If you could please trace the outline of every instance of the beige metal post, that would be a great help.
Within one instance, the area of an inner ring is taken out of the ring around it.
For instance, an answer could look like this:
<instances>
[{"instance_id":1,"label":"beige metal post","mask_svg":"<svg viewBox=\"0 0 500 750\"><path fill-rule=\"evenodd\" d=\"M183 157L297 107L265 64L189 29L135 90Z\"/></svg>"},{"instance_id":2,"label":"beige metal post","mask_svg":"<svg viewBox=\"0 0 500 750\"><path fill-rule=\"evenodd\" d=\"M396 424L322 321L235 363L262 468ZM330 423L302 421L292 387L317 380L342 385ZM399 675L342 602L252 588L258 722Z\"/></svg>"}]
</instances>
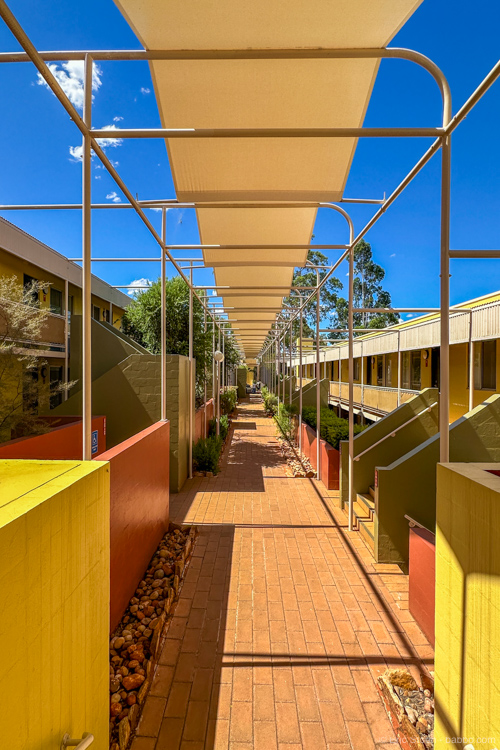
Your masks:
<instances>
[{"instance_id":1,"label":"beige metal post","mask_svg":"<svg viewBox=\"0 0 500 750\"><path fill-rule=\"evenodd\" d=\"M441 214L441 252L440 271L441 275L440 284L441 294L440 305L441 309L440 322L440 390L439 413L440 447L440 463L447 463L449 459L449 315L450 299L449 276L449 245L450 223L450 189L451 167L451 136L442 137Z\"/></svg>"},{"instance_id":2,"label":"beige metal post","mask_svg":"<svg viewBox=\"0 0 500 750\"><path fill-rule=\"evenodd\" d=\"M92 456L92 380L91 357L91 329L92 315L91 292L91 139L88 134L84 134L82 140L82 256L82 343L83 347L82 356L82 411L83 449L82 456L83 460L90 460ZM92 57L86 54L84 64L84 96L83 121L87 127L91 128L92 110Z\"/></svg>"},{"instance_id":3,"label":"beige metal post","mask_svg":"<svg viewBox=\"0 0 500 750\"><path fill-rule=\"evenodd\" d=\"M162 217L161 236L162 240L161 251L161 340L160 344L161 352L161 421L167 421L167 374L166 351L166 261L165 246L167 239L166 230L167 210L164 206L162 209Z\"/></svg>"}]
</instances>

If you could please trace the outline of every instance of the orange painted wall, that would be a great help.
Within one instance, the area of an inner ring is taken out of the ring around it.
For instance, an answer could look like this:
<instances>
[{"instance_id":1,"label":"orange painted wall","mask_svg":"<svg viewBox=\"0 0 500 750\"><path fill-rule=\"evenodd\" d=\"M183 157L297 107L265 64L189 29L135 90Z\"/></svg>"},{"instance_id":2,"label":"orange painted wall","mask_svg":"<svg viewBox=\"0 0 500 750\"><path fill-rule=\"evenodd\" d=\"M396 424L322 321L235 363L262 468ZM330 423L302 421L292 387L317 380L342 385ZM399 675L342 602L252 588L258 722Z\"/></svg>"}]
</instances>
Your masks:
<instances>
[{"instance_id":1,"label":"orange painted wall","mask_svg":"<svg viewBox=\"0 0 500 750\"><path fill-rule=\"evenodd\" d=\"M435 570L436 566L435 547L435 535L426 529L410 528L409 541L409 610L431 644L434 646L435 636Z\"/></svg>"},{"instance_id":2,"label":"orange painted wall","mask_svg":"<svg viewBox=\"0 0 500 750\"><path fill-rule=\"evenodd\" d=\"M80 460L82 456L82 423L79 417L71 418L71 422L54 428L50 432L40 435L30 437L20 438L6 442L0 445L0 458L64 460ZM106 450L106 417L101 416L92 418L92 432L97 431L97 452L92 456L96 458ZM69 418L61 418L65 421Z\"/></svg>"},{"instance_id":3,"label":"orange painted wall","mask_svg":"<svg viewBox=\"0 0 500 750\"><path fill-rule=\"evenodd\" d=\"M329 490L338 490L340 486L339 471L340 473L340 453L321 438L320 443L321 479L325 486ZM317 469L317 461L316 432L310 427L302 422L302 451L309 460L314 468Z\"/></svg>"},{"instance_id":4,"label":"orange painted wall","mask_svg":"<svg viewBox=\"0 0 500 750\"><path fill-rule=\"evenodd\" d=\"M214 415L214 404L213 399L210 399L195 412L195 423L194 438L195 442L202 437L207 437L204 427L205 421L205 408L207 412L207 433L208 431L208 426L210 419L212 419Z\"/></svg>"},{"instance_id":5,"label":"orange painted wall","mask_svg":"<svg viewBox=\"0 0 500 750\"><path fill-rule=\"evenodd\" d=\"M146 568L169 524L169 462L170 422L158 422L101 455L98 460L110 462L110 632L116 627Z\"/></svg>"}]
</instances>

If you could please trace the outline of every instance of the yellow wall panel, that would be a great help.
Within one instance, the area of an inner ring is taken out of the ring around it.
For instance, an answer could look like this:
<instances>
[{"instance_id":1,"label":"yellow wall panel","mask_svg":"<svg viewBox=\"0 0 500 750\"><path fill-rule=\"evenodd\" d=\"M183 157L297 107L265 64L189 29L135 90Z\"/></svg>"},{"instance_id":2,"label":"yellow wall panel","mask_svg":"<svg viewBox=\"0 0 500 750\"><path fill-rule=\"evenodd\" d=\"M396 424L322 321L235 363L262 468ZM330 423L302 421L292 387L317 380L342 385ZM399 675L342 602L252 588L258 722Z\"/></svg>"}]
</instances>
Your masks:
<instances>
[{"instance_id":1,"label":"yellow wall panel","mask_svg":"<svg viewBox=\"0 0 500 750\"><path fill-rule=\"evenodd\" d=\"M436 746L445 747L453 743L491 750L500 744L500 579L500 477L491 474L486 469L500 470L500 464L438 464L437 483L436 594L436 641L435 666L436 715L435 736Z\"/></svg>"},{"instance_id":2,"label":"yellow wall panel","mask_svg":"<svg viewBox=\"0 0 500 750\"><path fill-rule=\"evenodd\" d=\"M1 745L12 750L42 750L59 747L64 733L80 738L86 730L95 736L94 750L105 750L108 746L108 714L109 534L109 471L107 463L95 462L2 460L0 464L0 594L2 605L0 624L1 643L8 644L3 657L4 689L2 701L5 718Z\"/></svg>"}]
</instances>

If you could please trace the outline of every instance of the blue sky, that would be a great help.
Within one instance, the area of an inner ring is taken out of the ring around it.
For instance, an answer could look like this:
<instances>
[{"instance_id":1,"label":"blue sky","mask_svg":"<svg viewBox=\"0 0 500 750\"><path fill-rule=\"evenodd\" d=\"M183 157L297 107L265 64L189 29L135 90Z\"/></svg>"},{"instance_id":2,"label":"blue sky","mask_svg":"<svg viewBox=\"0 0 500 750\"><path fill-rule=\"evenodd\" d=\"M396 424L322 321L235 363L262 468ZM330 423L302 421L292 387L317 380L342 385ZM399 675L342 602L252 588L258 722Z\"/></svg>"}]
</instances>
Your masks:
<instances>
[{"instance_id":1,"label":"blue sky","mask_svg":"<svg viewBox=\"0 0 500 750\"><path fill-rule=\"evenodd\" d=\"M3 116L0 120L0 203L79 202L81 197L81 165L69 152L80 144L79 133L53 95L39 83L33 65L0 65ZM396 306L437 306L439 302L439 225L440 155L436 156L365 238L371 243L375 258L386 270L386 285ZM437 62L450 82L455 113L499 58L500 7L492 0L479 0L472 5L464 0L425 0L390 45L414 48ZM498 81L453 135L451 248L499 248L500 220L499 154L500 85ZM39 49L139 48L138 41L111 0L62 2L58 0L13 0L9 5ZM441 124L440 93L429 75L409 62L390 60L382 62L365 122L367 126L427 126ZM99 77L94 94L93 126L154 127L160 124L147 63L108 62L99 64ZM380 197L391 192L430 144L424 139L360 140L345 192L346 197ZM161 140L136 140L106 149L132 192L142 198L175 197L165 148ZM93 255L153 256L158 252L157 245L132 211L94 211L93 216ZM78 212L32 212L4 212L3 216L70 258L81 256L81 219ZM451 301L455 303L500 289L500 261L454 261L451 267ZM159 266L144 263L96 264L93 271L112 284L128 284L139 278L157 278ZM171 243L199 242L194 211L178 210L168 213L168 236ZM316 243L345 242L345 229L341 219L330 211L319 212L315 232ZM94 163L93 201L111 202L118 191L109 176ZM347 205L358 232L374 211L374 207ZM9 51L19 47L0 20L0 50ZM194 279L199 283L211 283L211 271L202 271ZM160 229L160 214L149 211L150 219ZM339 269L339 277L345 282L346 267ZM73 94L78 97L78 80L74 80ZM76 75L73 67L61 74Z\"/></svg>"}]
</instances>

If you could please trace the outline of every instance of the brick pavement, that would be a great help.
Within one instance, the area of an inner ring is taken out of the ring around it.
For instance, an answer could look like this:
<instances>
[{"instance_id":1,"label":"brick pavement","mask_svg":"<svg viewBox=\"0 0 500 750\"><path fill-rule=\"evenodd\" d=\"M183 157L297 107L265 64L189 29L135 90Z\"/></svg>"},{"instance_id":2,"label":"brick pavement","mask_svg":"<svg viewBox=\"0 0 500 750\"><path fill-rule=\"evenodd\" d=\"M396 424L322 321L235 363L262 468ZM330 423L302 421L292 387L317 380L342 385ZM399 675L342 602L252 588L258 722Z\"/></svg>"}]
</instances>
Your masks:
<instances>
[{"instance_id":1,"label":"brick pavement","mask_svg":"<svg viewBox=\"0 0 500 750\"><path fill-rule=\"evenodd\" d=\"M327 750L383 750L397 742L375 686L375 678L389 667L407 666L418 676L419 669L432 668L433 650L407 611L407 579L395 565L374 565L372 556L357 532L347 532L345 514L335 505L339 497L314 480L287 478L273 422L264 416L261 405L245 404L239 407L233 437L221 474L214 478L188 480L182 493L172 498L172 520L197 525L200 532L132 750Z\"/></svg>"}]
</instances>

